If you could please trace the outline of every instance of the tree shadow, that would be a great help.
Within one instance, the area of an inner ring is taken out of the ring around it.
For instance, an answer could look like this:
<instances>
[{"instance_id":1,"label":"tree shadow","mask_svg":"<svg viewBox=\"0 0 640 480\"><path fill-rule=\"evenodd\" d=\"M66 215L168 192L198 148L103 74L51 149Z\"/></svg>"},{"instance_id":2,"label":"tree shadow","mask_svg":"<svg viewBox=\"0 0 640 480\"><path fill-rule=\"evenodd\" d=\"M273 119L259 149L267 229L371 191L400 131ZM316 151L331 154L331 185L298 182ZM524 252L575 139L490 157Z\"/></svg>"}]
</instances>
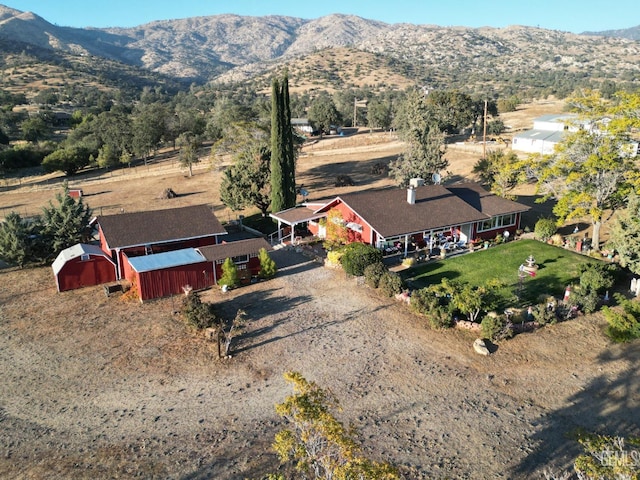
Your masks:
<instances>
[{"instance_id":1,"label":"tree shadow","mask_svg":"<svg viewBox=\"0 0 640 480\"><path fill-rule=\"evenodd\" d=\"M516 201L529 207L529 210L522 213L521 222L522 228L529 227L533 232L536 222L543 217L553 217L553 208L557 202L550 200L541 203L537 202L543 197L540 195L518 195Z\"/></svg>"},{"instance_id":2,"label":"tree shadow","mask_svg":"<svg viewBox=\"0 0 640 480\"><path fill-rule=\"evenodd\" d=\"M304 296L291 297L276 295L277 289L266 289L257 291L245 293L216 303L216 310L221 313L227 316L234 316L239 308L246 312L249 319L254 318L260 318L264 316L279 314L311 301L312 297L304 295Z\"/></svg>"},{"instance_id":3,"label":"tree shadow","mask_svg":"<svg viewBox=\"0 0 640 480\"><path fill-rule=\"evenodd\" d=\"M21 207L26 206L23 204L14 204L12 205L1 206L0 209L1 213L2 211L3 216L5 216L10 213L15 211L16 212Z\"/></svg>"},{"instance_id":4,"label":"tree shadow","mask_svg":"<svg viewBox=\"0 0 640 480\"><path fill-rule=\"evenodd\" d=\"M282 335L277 335L269 337L267 335L273 331L277 327L286 324L289 320L278 321L270 325L256 329L243 335L240 339L240 344L234 349L234 353L240 353L244 351L252 350L271 343L313 331L323 329L332 326L340 325L351 321L355 319L357 315L363 313L366 309L360 309L338 320L333 320L328 322L320 323L295 331ZM262 339L255 343L251 343L251 339Z\"/></svg>"},{"instance_id":5,"label":"tree shadow","mask_svg":"<svg viewBox=\"0 0 640 480\"><path fill-rule=\"evenodd\" d=\"M220 447L215 448L215 455L210 455L215 459L197 469L198 470L180 477L180 480L207 480L220 478L221 472L238 462L238 454L237 445L229 444L222 452ZM246 469L242 468L242 472L237 478L265 478L266 472L278 473L282 471L277 455L269 449L268 445L263 445L265 447L261 453L254 455L250 458L250 464ZM255 435L250 429L246 429L242 432L236 432L247 438L244 442L251 441L252 443ZM266 443L265 439L261 439L260 443Z\"/></svg>"},{"instance_id":6,"label":"tree shadow","mask_svg":"<svg viewBox=\"0 0 640 480\"><path fill-rule=\"evenodd\" d=\"M345 193L357 190L361 190L363 186L370 185L388 177L388 166L391 161L396 159L398 155L388 155L374 158L366 161L358 160L330 163L317 166L310 169L305 172L305 188L310 191L316 193L329 189L344 188ZM355 184L350 186L336 187L336 179L338 175L349 175ZM373 173L378 170L379 165L385 166L382 173Z\"/></svg>"},{"instance_id":7,"label":"tree shadow","mask_svg":"<svg viewBox=\"0 0 640 480\"><path fill-rule=\"evenodd\" d=\"M84 193L83 191L83 197L91 197L109 193L113 192L110 190L104 190L102 191L91 193Z\"/></svg>"},{"instance_id":8,"label":"tree shadow","mask_svg":"<svg viewBox=\"0 0 640 480\"><path fill-rule=\"evenodd\" d=\"M555 470L572 471L573 460L583 451L575 438L576 433L580 431L616 436L640 436L640 377L637 373L640 366L640 341L631 344L621 345L613 345L606 351L600 354L597 360L601 366L600 370L606 372L607 363L615 361L626 362L626 368L614 377L602 373L589 382L580 392L567 399L565 407L542 415L539 420L540 427L532 438L538 446L512 470L512 474L517 478L539 478L541 470L547 466Z\"/></svg>"},{"instance_id":9,"label":"tree shadow","mask_svg":"<svg viewBox=\"0 0 640 480\"><path fill-rule=\"evenodd\" d=\"M454 280L460 276L459 272L449 270L439 271L445 266L442 262L434 260L435 261L430 261L425 265L420 267L419 272L416 276L416 271L407 270L405 274L401 273L401 276L406 282L410 282L414 288L419 289L429 285L441 283L443 279Z\"/></svg>"}]
</instances>

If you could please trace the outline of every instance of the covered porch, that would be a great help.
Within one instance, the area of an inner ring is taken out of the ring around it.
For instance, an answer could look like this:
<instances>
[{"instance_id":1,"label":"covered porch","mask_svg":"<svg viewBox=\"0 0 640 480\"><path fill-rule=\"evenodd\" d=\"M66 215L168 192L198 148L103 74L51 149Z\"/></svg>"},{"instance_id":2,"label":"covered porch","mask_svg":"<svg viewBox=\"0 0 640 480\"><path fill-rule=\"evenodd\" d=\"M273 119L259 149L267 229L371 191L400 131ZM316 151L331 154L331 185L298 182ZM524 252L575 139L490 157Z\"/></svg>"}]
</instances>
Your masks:
<instances>
[{"instance_id":1,"label":"covered porch","mask_svg":"<svg viewBox=\"0 0 640 480\"><path fill-rule=\"evenodd\" d=\"M383 256L403 254L405 257L414 252L425 256L440 255L443 248L447 253L466 248L472 235L473 225L470 223L463 225L443 227L387 237L378 237L376 243L377 248L381 249Z\"/></svg>"},{"instance_id":2,"label":"covered porch","mask_svg":"<svg viewBox=\"0 0 640 480\"><path fill-rule=\"evenodd\" d=\"M271 244L279 244L287 241L294 245L302 242L310 236L318 238L324 238L325 233L322 226L317 221L327 217L327 212L316 212L323 205L312 206L314 205L301 205L279 212L270 214L270 217L276 220L278 225L278 229L270 238Z\"/></svg>"}]
</instances>

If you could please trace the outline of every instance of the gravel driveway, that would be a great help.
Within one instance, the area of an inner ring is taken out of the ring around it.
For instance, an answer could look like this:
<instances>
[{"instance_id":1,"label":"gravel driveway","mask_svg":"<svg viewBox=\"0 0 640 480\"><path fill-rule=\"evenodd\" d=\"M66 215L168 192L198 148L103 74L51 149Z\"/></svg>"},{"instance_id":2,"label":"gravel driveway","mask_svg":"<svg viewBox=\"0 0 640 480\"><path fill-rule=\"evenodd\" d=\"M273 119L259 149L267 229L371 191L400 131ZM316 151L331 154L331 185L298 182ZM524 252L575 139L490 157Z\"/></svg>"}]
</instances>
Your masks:
<instances>
[{"instance_id":1,"label":"gravel driveway","mask_svg":"<svg viewBox=\"0 0 640 480\"><path fill-rule=\"evenodd\" d=\"M407 479L446 478L538 478L546 465L568 468L579 447L565 435L578 427L639 434L637 420L640 416L639 354L637 346L610 346L601 336L599 320L583 318L510 339L488 358L475 355L471 347L475 336L463 331L432 332L402 305L386 299L335 270L329 269L291 250L274 253L281 270L277 278L224 293L214 289L203 293L203 300L215 302L219 311L232 316L239 307L247 311L248 327L237 343L232 360L218 361L214 345L188 332L178 315L172 314L181 299L166 299L142 304L105 297L98 288L56 294L49 269L0 272L0 416L0 478L116 478L233 479L258 478L266 472L278 470L278 460L269 448L275 433L284 426L273 407L291 392L281 374L292 369L332 390L343 406L342 419L357 426L365 452L374 458L396 462Z\"/></svg>"}]
</instances>

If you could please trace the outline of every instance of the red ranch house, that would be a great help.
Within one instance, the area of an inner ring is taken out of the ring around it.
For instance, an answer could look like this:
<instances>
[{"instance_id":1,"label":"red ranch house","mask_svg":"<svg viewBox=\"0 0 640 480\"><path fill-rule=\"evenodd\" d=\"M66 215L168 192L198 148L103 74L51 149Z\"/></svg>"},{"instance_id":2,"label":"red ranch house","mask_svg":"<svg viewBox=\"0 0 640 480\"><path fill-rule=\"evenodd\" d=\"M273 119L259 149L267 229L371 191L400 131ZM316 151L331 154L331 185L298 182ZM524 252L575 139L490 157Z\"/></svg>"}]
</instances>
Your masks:
<instances>
[{"instance_id":1,"label":"red ranch house","mask_svg":"<svg viewBox=\"0 0 640 480\"><path fill-rule=\"evenodd\" d=\"M487 191L476 183L462 183L450 185L423 185L419 179L412 179L412 187L406 190L394 188L356 192L338 196L318 208L312 208L306 205L270 215L278 221L280 228L283 223L293 228L304 221L312 233L322 238L324 234L318 219L326 216L331 209L341 212L341 223L348 228L350 241L359 241L370 244L382 249L393 248L403 250L406 254L412 244L423 247L432 246L443 239L462 245L474 239L489 239L508 231L511 236L520 227L521 213L530 209L525 205L499 197Z\"/></svg>"},{"instance_id":2,"label":"red ranch house","mask_svg":"<svg viewBox=\"0 0 640 480\"><path fill-rule=\"evenodd\" d=\"M123 267L125 254L130 257L147 255L189 248L194 248L218 243L218 236L228 234L208 206L204 205L197 205L163 210L126 213L97 217L97 222L101 248L106 252L110 252L111 257L118 266L118 280L125 277Z\"/></svg>"}]
</instances>

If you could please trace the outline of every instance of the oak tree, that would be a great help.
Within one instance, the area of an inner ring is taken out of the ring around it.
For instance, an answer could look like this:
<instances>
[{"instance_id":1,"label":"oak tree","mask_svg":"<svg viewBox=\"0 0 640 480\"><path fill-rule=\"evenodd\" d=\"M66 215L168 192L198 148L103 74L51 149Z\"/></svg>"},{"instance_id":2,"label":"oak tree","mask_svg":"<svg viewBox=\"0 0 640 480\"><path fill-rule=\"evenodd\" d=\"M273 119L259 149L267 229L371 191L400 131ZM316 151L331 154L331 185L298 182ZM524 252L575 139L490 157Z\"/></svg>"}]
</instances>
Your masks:
<instances>
[{"instance_id":1,"label":"oak tree","mask_svg":"<svg viewBox=\"0 0 640 480\"><path fill-rule=\"evenodd\" d=\"M638 126L640 120L637 116L638 108L638 95L619 96L616 102L607 102L594 92L575 95L569 102L580 115L583 125L575 131L566 133L553 154L534 161L532 167L536 174L538 191L543 194L542 201L552 198L557 201L553 210L560 223L585 216L590 218L593 230L592 247L599 251L600 230L606 212L611 211L620 206L625 194L638 184L638 169L629 151L631 129Z\"/></svg>"},{"instance_id":2,"label":"oak tree","mask_svg":"<svg viewBox=\"0 0 640 480\"><path fill-rule=\"evenodd\" d=\"M223 203L234 211L239 211L252 206L259 209L263 217L266 217L271 203L271 157L268 142L268 131L257 123L237 123L226 128L222 140L216 145L216 149L232 154L232 164L224 170L220 190L220 196Z\"/></svg>"}]
</instances>

